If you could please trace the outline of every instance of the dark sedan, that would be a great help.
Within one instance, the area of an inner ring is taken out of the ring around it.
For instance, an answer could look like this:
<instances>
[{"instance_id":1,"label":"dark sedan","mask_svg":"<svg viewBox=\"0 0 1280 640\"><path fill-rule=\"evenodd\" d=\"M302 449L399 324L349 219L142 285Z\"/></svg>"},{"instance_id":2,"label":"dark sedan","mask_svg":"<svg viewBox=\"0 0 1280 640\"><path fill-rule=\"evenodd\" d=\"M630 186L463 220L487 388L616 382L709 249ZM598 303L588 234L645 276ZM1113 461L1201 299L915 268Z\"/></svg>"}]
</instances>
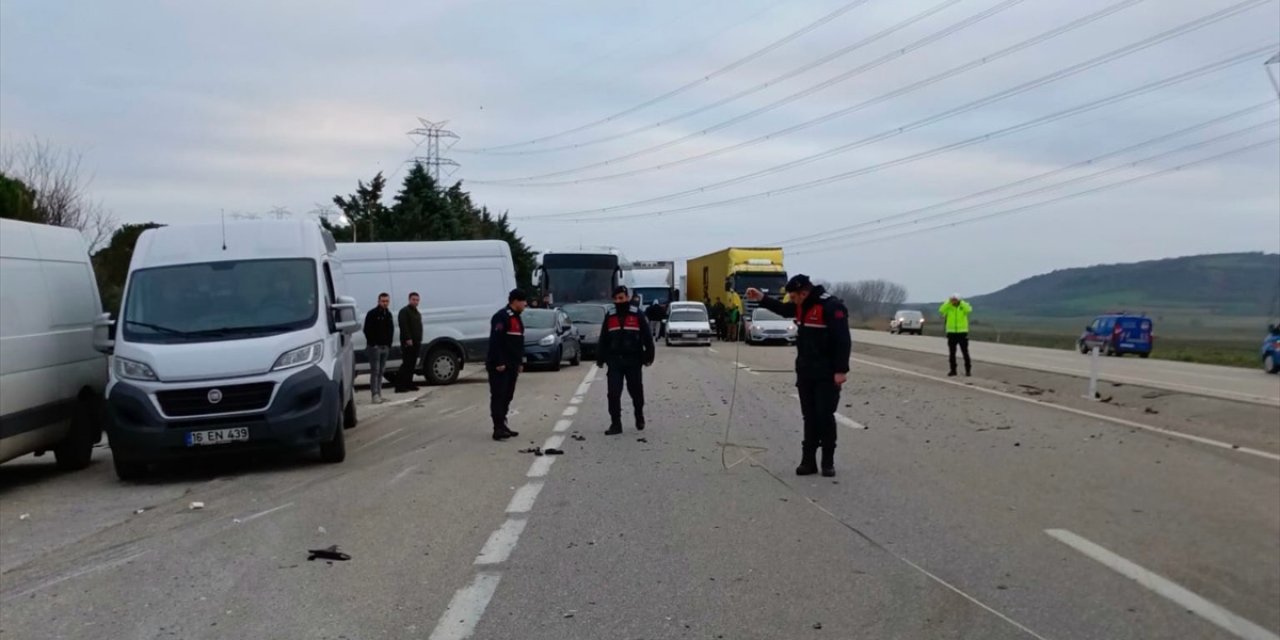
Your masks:
<instances>
[{"instance_id":1,"label":"dark sedan","mask_svg":"<svg viewBox=\"0 0 1280 640\"><path fill-rule=\"evenodd\" d=\"M595 303L577 303L563 306L561 310L566 313L577 330L579 335L584 357L594 358L599 339L599 332L608 309L611 305Z\"/></svg>"},{"instance_id":2,"label":"dark sedan","mask_svg":"<svg viewBox=\"0 0 1280 640\"><path fill-rule=\"evenodd\" d=\"M526 309L521 315L525 331L525 361L527 366L544 366L558 371L563 361L568 360L570 365L579 365L583 356L581 343L577 331L566 314L562 310L552 309Z\"/></svg>"}]
</instances>

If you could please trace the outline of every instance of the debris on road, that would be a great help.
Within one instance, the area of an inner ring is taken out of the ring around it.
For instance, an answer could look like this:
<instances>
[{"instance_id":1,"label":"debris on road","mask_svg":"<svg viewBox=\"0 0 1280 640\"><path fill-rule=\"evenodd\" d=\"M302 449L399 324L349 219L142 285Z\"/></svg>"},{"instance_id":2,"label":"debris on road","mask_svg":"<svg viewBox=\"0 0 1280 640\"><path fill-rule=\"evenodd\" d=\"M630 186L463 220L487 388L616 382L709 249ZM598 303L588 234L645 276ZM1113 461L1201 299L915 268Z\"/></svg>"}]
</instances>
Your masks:
<instances>
[{"instance_id":1,"label":"debris on road","mask_svg":"<svg viewBox=\"0 0 1280 640\"><path fill-rule=\"evenodd\" d=\"M327 529L323 526L319 526L318 529L318 533L322 535L328 534L327 533Z\"/></svg>"},{"instance_id":2,"label":"debris on road","mask_svg":"<svg viewBox=\"0 0 1280 640\"><path fill-rule=\"evenodd\" d=\"M571 618L575 617L576 611L577 610L570 610L563 614L563 617L567 619L567 618Z\"/></svg>"},{"instance_id":3,"label":"debris on road","mask_svg":"<svg viewBox=\"0 0 1280 640\"><path fill-rule=\"evenodd\" d=\"M585 436L579 435L580 434L575 434L571 436L571 439L575 441L584 441L586 440Z\"/></svg>"},{"instance_id":4,"label":"debris on road","mask_svg":"<svg viewBox=\"0 0 1280 640\"><path fill-rule=\"evenodd\" d=\"M205 508L205 503L200 501L194 501L189 504L189 510L201 510Z\"/></svg>"},{"instance_id":5,"label":"debris on road","mask_svg":"<svg viewBox=\"0 0 1280 640\"><path fill-rule=\"evenodd\" d=\"M1147 407L1144 409L1144 413L1149 414L1157 414L1160 412L1159 411L1151 407Z\"/></svg>"},{"instance_id":6,"label":"debris on road","mask_svg":"<svg viewBox=\"0 0 1280 640\"><path fill-rule=\"evenodd\" d=\"M22 513L24 514L20 514L19 519L21 521L25 521L30 519L30 514L28 513Z\"/></svg>"},{"instance_id":7,"label":"debris on road","mask_svg":"<svg viewBox=\"0 0 1280 640\"><path fill-rule=\"evenodd\" d=\"M816 630L820 630L824 627L823 626L821 622L815 622L811 627Z\"/></svg>"},{"instance_id":8,"label":"debris on road","mask_svg":"<svg viewBox=\"0 0 1280 640\"><path fill-rule=\"evenodd\" d=\"M330 547L319 549L314 549L308 550L309 556L306 560L313 561L317 559L323 559L329 561L347 561L351 559L350 555L340 552L338 545L331 545Z\"/></svg>"},{"instance_id":9,"label":"debris on road","mask_svg":"<svg viewBox=\"0 0 1280 640\"><path fill-rule=\"evenodd\" d=\"M544 453L540 447L533 447L531 448L523 449L519 450L519 453L531 453L537 456L543 456Z\"/></svg>"},{"instance_id":10,"label":"debris on road","mask_svg":"<svg viewBox=\"0 0 1280 640\"><path fill-rule=\"evenodd\" d=\"M648 442L646 438L642 437L641 438L637 438L637 442L646 443Z\"/></svg>"},{"instance_id":11,"label":"debris on road","mask_svg":"<svg viewBox=\"0 0 1280 640\"><path fill-rule=\"evenodd\" d=\"M143 513L148 509L144 508L137 508L139 509L135 509L133 513L136 514L141 514Z\"/></svg>"},{"instance_id":12,"label":"debris on road","mask_svg":"<svg viewBox=\"0 0 1280 640\"><path fill-rule=\"evenodd\" d=\"M565 452L563 450L555 448L549 448L545 450L544 449L543 454L548 455L564 455Z\"/></svg>"}]
</instances>

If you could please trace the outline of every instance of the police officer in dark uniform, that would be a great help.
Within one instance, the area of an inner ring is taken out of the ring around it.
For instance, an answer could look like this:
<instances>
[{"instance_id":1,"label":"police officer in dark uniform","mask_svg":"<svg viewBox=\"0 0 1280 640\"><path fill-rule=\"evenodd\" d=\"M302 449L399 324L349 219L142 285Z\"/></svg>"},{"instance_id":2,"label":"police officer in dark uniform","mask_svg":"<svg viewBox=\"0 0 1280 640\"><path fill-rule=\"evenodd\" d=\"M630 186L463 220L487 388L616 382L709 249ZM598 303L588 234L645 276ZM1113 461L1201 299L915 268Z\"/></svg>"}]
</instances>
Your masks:
<instances>
[{"instance_id":1,"label":"police officer in dark uniform","mask_svg":"<svg viewBox=\"0 0 1280 640\"><path fill-rule=\"evenodd\" d=\"M834 477L834 452L837 436L836 412L842 385L846 382L851 348L851 338L847 320L848 312L843 302L827 293L822 286L815 286L806 275L798 274L789 280L785 288L790 300L786 302L764 296L758 289L747 289L748 300L758 301L760 306L788 318L795 318L798 328L796 343L797 352L796 365L798 394L800 398L804 427L802 446L802 460L796 471L797 475L811 475L819 471L815 460L817 448L822 450L821 474L826 477Z\"/></svg>"},{"instance_id":2,"label":"police officer in dark uniform","mask_svg":"<svg viewBox=\"0 0 1280 640\"><path fill-rule=\"evenodd\" d=\"M509 303L492 317L486 364L490 389L490 410L493 423L493 439L499 441L520 435L507 427L507 416L514 393L518 376L522 368L524 353L524 328L521 315L527 304L527 296L523 291L516 289L509 292Z\"/></svg>"},{"instance_id":3,"label":"police officer in dark uniform","mask_svg":"<svg viewBox=\"0 0 1280 640\"><path fill-rule=\"evenodd\" d=\"M633 305L629 299L627 286L619 286L614 291L614 308L608 311L602 324L597 350L597 365L603 369L607 363L608 405L611 423L605 435L621 435L621 395L624 382L633 402L637 430L642 431L645 427L642 367L652 365L655 355L654 339L648 324L638 305Z\"/></svg>"}]
</instances>

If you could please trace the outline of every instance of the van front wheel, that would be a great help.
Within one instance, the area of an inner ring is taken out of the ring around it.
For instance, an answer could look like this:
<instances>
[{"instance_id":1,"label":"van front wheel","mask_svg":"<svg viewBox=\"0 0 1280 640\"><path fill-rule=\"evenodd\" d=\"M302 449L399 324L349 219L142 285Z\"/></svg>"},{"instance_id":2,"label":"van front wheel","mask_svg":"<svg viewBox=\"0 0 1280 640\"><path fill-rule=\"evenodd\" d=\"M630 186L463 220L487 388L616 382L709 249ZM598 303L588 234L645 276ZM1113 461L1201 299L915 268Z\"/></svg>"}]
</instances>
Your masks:
<instances>
[{"instance_id":1,"label":"van front wheel","mask_svg":"<svg viewBox=\"0 0 1280 640\"><path fill-rule=\"evenodd\" d=\"M344 427L342 419L340 415L334 429L334 434L328 442L324 442L320 444L320 457L323 462L328 463L342 463L345 459L346 453L345 446Z\"/></svg>"},{"instance_id":2,"label":"van front wheel","mask_svg":"<svg viewBox=\"0 0 1280 640\"><path fill-rule=\"evenodd\" d=\"M429 384L436 385L447 385L455 383L460 375L461 359L455 351L447 347L440 346L434 348L428 353L424 368L424 374Z\"/></svg>"}]
</instances>

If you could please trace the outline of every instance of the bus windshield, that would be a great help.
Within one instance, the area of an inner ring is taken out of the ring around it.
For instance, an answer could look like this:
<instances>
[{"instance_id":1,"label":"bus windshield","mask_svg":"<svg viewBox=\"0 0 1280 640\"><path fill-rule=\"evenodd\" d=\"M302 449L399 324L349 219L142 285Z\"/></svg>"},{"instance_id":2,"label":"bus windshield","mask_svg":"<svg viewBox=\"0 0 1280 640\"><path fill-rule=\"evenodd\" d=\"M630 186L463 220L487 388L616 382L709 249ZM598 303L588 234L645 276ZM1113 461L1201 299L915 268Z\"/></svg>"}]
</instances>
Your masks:
<instances>
[{"instance_id":1,"label":"bus windshield","mask_svg":"<svg viewBox=\"0 0 1280 640\"><path fill-rule=\"evenodd\" d=\"M541 287L544 294L549 294L553 304L560 305L568 303L606 301L611 299L613 290L619 283L620 274L618 257L611 254L549 254L543 257Z\"/></svg>"}]
</instances>

